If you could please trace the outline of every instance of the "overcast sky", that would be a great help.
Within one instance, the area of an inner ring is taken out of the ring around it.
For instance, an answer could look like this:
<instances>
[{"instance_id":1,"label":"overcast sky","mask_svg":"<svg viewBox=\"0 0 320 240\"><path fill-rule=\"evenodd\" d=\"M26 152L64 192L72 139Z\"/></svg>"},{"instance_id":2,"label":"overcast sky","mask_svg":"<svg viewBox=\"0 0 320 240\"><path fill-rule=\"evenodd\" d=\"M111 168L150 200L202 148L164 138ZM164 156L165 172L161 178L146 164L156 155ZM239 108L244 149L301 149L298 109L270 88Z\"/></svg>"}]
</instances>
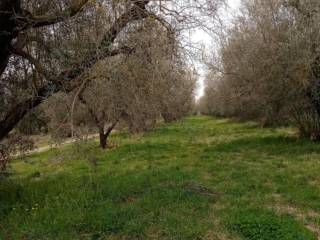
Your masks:
<instances>
[{"instance_id":1,"label":"overcast sky","mask_svg":"<svg viewBox=\"0 0 320 240\"><path fill-rule=\"evenodd\" d=\"M199 43L204 45L206 49L206 51L209 51L209 48L212 47L213 40L211 36L209 35L204 31L200 29L193 33L191 38L193 43ZM230 21L239 8L241 0L228 0L228 8L222 10L221 17L224 21ZM203 97L204 89L204 79L206 74L206 70L204 65L200 62L195 62L196 67L197 71L200 75L199 77L198 86L196 94L197 99L199 99L202 95Z\"/></svg>"}]
</instances>

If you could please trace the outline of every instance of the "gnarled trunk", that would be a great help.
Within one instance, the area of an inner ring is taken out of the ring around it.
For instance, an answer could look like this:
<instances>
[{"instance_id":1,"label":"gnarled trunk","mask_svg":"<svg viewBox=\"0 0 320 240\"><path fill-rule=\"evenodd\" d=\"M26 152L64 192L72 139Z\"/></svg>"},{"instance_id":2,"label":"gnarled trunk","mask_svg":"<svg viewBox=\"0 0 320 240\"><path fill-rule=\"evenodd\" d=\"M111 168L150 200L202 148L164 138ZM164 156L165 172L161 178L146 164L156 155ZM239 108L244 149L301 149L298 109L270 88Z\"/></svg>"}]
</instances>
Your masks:
<instances>
[{"instance_id":1,"label":"gnarled trunk","mask_svg":"<svg viewBox=\"0 0 320 240\"><path fill-rule=\"evenodd\" d=\"M104 132L104 128L100 128L99 131L100 146L102 149L106 149L107 145L107 137Z\"/></svg>"},{"instance_id":2,"label":"gnarled trunk","mask_svg":"<svg viewBox=\"0 0 320 240\"><path fill-rule=\"evenodd\" d=\"M15 19L15 15L21 12L20 4L20 0L1 0L0 3L0 76L4 71L8 63L8 62L10 55L10 45L12 40L17 36L17 32L15 30L16 26L17 28L17 23Z\"/></svg>"},{"instance_id":3,"label":"gnarled trunk","mask_svg":"<svg viewBox=\"0 0 320 240\"><path fill-rule=\"evenodd\" d=\"M108 142L108 138L110 135L113 129L114 129L118 122L116 122L114 123L108 127L107 128L105 132L105 128L101 126L99 128L99 132L100 146L102 149L106 149L108 145L107 146Z\"/></svg>"}]
</instances>

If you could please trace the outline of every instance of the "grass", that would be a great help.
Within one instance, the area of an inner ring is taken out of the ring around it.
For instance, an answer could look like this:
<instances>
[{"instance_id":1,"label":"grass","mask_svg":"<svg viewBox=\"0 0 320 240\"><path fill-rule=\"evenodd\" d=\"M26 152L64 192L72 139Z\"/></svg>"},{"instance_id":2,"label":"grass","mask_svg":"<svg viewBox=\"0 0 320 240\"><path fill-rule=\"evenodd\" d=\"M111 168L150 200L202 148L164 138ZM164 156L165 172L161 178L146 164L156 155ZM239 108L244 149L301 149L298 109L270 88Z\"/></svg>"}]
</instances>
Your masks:
<instances>
[{"instance_id":1,"label":"grass","mask_svg":"<svg viewBox=\"0 0 320 240\"><path fill-rule=\"evenodd\" d=\"M291 138L291 129L261 129L253 123L233 123L227 120L207 117L191 117L181 122L162 126L142 136L133 137L123 133L112 136L113 149L105 152L97 148L95 143L65 146L61 149L35 154L24 159L16 160L12 165L12 176L0 180L0 239L170 239L228 239L291 240L318 239L320 235L320 144Z\"/></svg>"}]
</instances>

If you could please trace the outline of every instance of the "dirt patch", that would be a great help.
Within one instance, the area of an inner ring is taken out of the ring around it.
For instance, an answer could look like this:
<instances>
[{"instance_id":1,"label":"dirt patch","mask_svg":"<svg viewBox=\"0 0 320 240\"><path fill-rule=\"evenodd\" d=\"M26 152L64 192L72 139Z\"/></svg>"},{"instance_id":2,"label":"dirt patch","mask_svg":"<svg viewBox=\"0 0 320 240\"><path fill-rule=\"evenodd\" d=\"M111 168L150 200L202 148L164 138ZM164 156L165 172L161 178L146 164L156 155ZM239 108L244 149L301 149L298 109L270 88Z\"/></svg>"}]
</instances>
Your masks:
<instances>
[{"instance_id":1,"label":"dirt patch","mask_svg":"<svg viewBox=\"0 0 320 240\"><path fill-rule=\"evenodd\" d=\"M268 208L270 208L276 211L277 213L282 214L288 214L292 216L304 224L306 228L307 228L316 235L319 240L320 240L320 225L311 220L318 218L320 218L320 213L317 212L312 210L303 210L291 204L286 203L279 194L274 194L274 199L275 201L273 205Z\"/></svg>"},{"instance_id":2,"label":"dirt patch","mask_svg":"<svg viewBox=\"0 0 320 240\"><path fill-rule=\"evenodd\" d=\"M211 189L200 184L193 182L195 183L190 183L185 186L187 187L185 187L188 192L197 193L197 194L209 197L215 198L221 196L221 193L216 192Z\"/></svg>"}]
</instances>

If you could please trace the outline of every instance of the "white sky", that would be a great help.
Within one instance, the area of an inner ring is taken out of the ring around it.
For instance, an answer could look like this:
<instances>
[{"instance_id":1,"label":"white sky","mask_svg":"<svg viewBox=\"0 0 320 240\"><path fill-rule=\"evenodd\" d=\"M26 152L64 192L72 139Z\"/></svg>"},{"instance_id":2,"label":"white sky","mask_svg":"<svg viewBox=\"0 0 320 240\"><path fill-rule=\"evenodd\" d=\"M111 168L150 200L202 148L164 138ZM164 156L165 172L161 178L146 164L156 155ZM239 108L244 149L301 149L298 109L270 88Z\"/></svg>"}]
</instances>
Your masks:
<instances>
[{"instance_id":1,"label":"white sky","mask_svg":"<svg viewBox=\"0 0 320 240\"><path fill-rule=\"evenodd\" d=\"M210 47L212 47L214 39L202 29L199 29L193 33L191 37L192 41L192 42L201 44L205 46L206 53L208 51L209 51ZM222 10L221 17L224 21L230 21L234 15L239 9L241 1L242 0L227 0L229 8L225 9ZM206 74L206 70L205 65L198 61L195 62L196 68L196 69L199 75L198 86L196 93L196 98L199 99L204 93L204 79Z\"/></svg>"}]
</instances>

